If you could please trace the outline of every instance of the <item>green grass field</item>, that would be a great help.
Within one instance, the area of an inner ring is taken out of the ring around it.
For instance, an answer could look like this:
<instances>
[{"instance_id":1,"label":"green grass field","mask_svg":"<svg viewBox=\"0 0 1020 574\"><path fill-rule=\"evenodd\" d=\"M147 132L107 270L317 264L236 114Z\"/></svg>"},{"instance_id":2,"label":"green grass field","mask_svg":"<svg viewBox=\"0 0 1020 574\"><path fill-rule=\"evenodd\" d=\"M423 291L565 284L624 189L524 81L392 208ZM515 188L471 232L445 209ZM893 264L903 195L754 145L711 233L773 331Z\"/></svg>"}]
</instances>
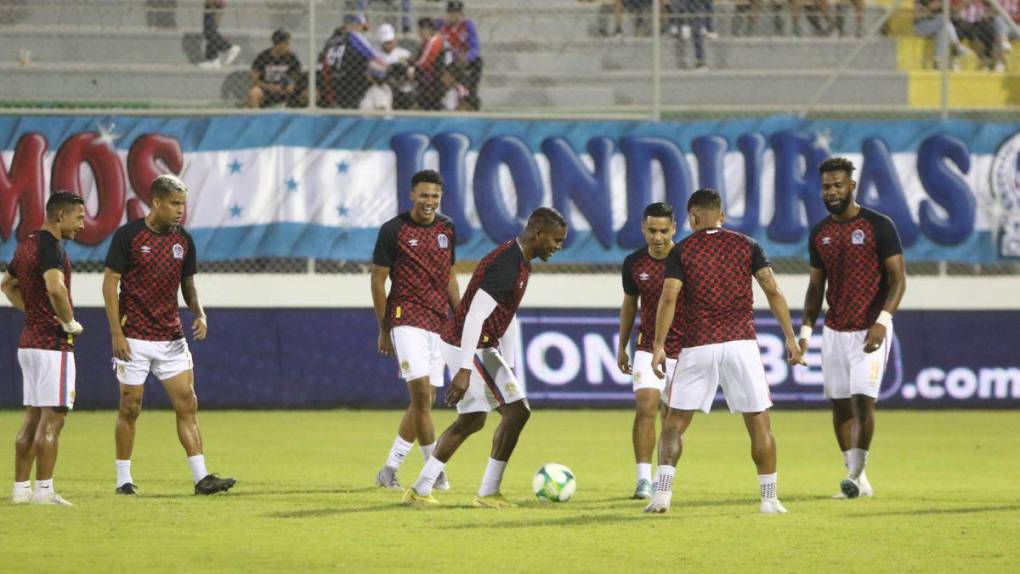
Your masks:
<instances>
[{"instance_id":1,"label":"green grass field","mask_svg":"<svg viewBox=\"0 0 1020 574\"><path fill-rule=\"evenodd\" d=\"M190 477L169 411L146 411L140 420L133 471L142 494L134 499L113 496L113 412L75 412L65 428L56 478L57 490L77 506L70 508L0 505L0 571L98 572L211 571L545 571L570 572L657 570L832 572L1020 571L1020 416L1015 412L881 412L869 472L877 497L850 501L831 500L843 470L825 412L774 412L773 423L779 447L780 496L791 513L781 516L757 515L757 484L741 420L724 412L695 418L679 465L672 512L661 517L642 514L643 502L627 500L634 482L627 411L538 411L532 418L505 476L504 493L522 507L498 512L469 506L485 466L491 426L469 441L447 468L454 489L438 495L442 508L416 509L401 507L399 493L370 486L389 446L400 414L391 411L205 412L201 416L210 470L237 477L239 483L231 493L209 498L191 496ZM579 478L576 498L564 504L537 503L529 490L532 473L545 461L569 465ZM10 461L21 412L0 411L4 461ZM413 481L422 462L416 449L400 473L405 485ZM450 411L437 412L438 427L451 421ZM1 475L10 489L12 463Z\"/></svg>"}]
</instances>

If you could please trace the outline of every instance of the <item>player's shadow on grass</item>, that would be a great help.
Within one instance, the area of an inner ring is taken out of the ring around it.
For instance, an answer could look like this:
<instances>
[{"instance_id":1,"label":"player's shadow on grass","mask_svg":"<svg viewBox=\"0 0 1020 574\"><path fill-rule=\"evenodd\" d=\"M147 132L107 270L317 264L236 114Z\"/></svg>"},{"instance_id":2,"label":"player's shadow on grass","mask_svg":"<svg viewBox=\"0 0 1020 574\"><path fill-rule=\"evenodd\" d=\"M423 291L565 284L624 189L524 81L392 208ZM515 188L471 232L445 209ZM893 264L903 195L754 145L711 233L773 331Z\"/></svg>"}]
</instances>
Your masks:
<instances>
[{"instance_id":1,"label":"player's shadow on grass","mask_svg":"<svg viewBox=\"0 0 1020 574\"><path fill-rule=\"evenodd\" d=\"M850 514L849 516L855 518L866 518L880 516L912 516L966 514L992 512L1007 512L1020 510L1020 504L1011 504L1007 505L987 506L981 506L957 508L936 508L896 511L865 512Z\"/></svg>"},{"instance_id":2,"label":"player's shadow on grass","mask_svg":"<svg viewBox=\"0 0 1020 574\"><path fill-rule=\"evenodd\" d=\"M337 507L275 512L264 515L271 518L292 519L321 518L330 516L363 513L386 512L401 509L411 512L421 511L432 512L462 508L455 506L441 506L430 508L410 508L399 502L359 507Z\"/></svg>"},{"instance_id":3,"label":"player's shadow on grass","mask_svg":"<svg viewBox=\"0 0 1020 574\"><path fill-rule=\"evenodd\" d=\"M365 488L343 489L270 489L261 490L256 488L248 490L233 490L224 494L214 496L219 498L254 497L309 495L335 495L358 494L378 490L377 487L363 487ZM193 498L193 494L164 494L140 495L139 498L146 499L160 499Z\"/></svg>"}]
</instances>

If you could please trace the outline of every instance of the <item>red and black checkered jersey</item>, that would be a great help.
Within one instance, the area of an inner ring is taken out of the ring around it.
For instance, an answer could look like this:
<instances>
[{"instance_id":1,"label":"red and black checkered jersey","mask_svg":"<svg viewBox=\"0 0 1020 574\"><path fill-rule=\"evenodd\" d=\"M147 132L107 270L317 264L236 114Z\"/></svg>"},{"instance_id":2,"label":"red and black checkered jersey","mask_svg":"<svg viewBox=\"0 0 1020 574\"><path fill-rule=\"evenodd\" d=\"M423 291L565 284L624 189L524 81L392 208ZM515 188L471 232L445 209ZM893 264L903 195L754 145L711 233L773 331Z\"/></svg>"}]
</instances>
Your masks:
<instances>
[{"instance_id":1,"label":"red and black checkered jersey","mask_svg":"<svg viewBox=\"0 0 1020 574\"><path fill-rule=\"evenodd\" d=\"M386 319L388 327L413 326L439 334L443 333L450 314L450 308L448 290L451 268L455 260L455 229L452 219L438 213L430 225L417 224L406 211L388 221L381 227L374 250L373 264L390 269L391 286L387 299Z\"/></svg>"},{"instance_id":2,"label":"red and black checkered jersey","mask_svg":"<svg viewBox=\"0 0 1020 574\"><path fill-rule=\"evenodd\" d=\"M809 241L811 266L825 271L827 284L825 297L828 305L824 323L830 329L841 331L868 330L874 323L886 301L889 285L884 263L886 259L902 253L902 246L894 223L888 217L863 206L853 219L843 222L827 217L812 229Z\"/></svg>"},{"instance_id":3,"label":"red and black checkered jersey","mask_svg":"<svg viewBox=\"0 0 1020 574\"><path fill-rule=\"evenodd\" d=\"M105 261L106 267L121 275L119 300L121 321L125 337L151 341L166 341L184 338L179 312L178 293L183 278L195 275L197 266L195 248L192 238L183 227L176 225L161 233L150 229L142 218L120 227L114 236Z\"/></svg>"},{"instance_id":4,"label":"red and black checkered jersey","mask_svg":"<svg viewBox=\"0 0 1020 574\"><path fill-rule=\"evenodd\" d=\"M740 233L720 228L709 228L694 232L674 247L667 258L665 276L681 280L683 284L681 293L684 303L683 347L688 348L737 340L752 340L756 338L753 319L752 275L770 264L760 245L752 239Z\"/></svg>"},{"instance_id":5,"label":"red and black checkered jersey","mask_svg":"<svg viewBox=\"0 0 1020 574\"><path fill-rule=\"evenodd\" d=\"M623 289L626 294L638 297L640 306L640 328L637 340L637 350L652 352L654 340L657 309L663 285L666 263L666 259L656 259L649 254L647 247L643 247L625 257L622 268ZM683 301L682 297L677 298L674 319L666 338L665 347L667 356L676 358L682 349Z\"/></svg>"},{"instance_id":6,"label":"red and black checkered jersey","mask_svg":"<svg viewBox=\"0 0 1020 574\"><path fill-rule=\"evenodd\" d=\"M61 242L53 234L46 230L38 230L19 244L7 272L18 280L18 286L25 304L26 321L18 341L18 348L66 351L73 350L73 337L64 332L56 318L56 313L49 299L43 274L50 269L60 269L64 275L64 282L71 304L71 265Z\"/></svg>"},{"instance_id":7,"label":"red and black checkered jersey","mask_svg":"<svg viewBox=\"0 0 1020 574\"><path fill-rule=\"evenodd\" d=\"M530 262L526 261L519 245L515 239L501 245L484 257L478 264L455 312L454 320L450 323L450 327L443 336L443 340L452 345L460 347L465 319L475 295L479 289L483 290L497 302L497 306L485 321L477 348L495 347L510 324L525 293L531 270Z\"/></svg>"}]
</instances>

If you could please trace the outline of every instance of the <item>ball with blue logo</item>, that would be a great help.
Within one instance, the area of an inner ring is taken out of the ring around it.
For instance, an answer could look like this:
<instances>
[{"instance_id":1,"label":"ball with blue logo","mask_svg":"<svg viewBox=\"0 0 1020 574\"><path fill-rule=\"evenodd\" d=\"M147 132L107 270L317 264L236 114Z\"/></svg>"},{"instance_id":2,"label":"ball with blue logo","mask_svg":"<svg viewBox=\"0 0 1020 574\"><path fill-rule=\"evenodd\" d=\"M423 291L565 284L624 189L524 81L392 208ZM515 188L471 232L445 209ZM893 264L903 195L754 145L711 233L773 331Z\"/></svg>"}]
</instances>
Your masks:
<instances>
[{"instance_id":1,"label":"ball with blue logo","mask_svg":"<svg viewBox=\"0 0 1020 574\"><path fill-rule=\"evenodd\" d=\"M535 474L533 480L533 491L540 500L552 502L565 502L572 497L576 489L576 481L574 473L567 467L561 464L549 463L542 466Z\"/></svg>"}]
</instances>

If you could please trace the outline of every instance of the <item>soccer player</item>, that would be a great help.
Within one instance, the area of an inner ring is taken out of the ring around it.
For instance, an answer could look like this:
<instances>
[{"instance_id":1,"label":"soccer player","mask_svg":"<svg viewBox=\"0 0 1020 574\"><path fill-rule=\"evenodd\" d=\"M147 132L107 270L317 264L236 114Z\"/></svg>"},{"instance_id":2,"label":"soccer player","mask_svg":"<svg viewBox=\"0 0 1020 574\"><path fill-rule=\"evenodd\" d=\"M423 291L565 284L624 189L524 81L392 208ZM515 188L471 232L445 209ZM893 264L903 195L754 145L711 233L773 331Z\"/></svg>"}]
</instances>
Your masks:
<instances>
[{"instance_id":1,"label":"soccer player","mask_svg":"<svg viewBox=\"0 0 1020 574\"><path fill-rule=\"evenodd\" d=\"M647 245L625 257L622 269L624 297L621 309L617 361L622 373L631 374L635 396L635 416L632 433L632 439L637 471L637 482L632 499L650 499L652 495L651 461L656 439L655 423L660 407L665 408L662 398L668 376L672 374L681 345L682 300L677 299L678 310L666 340L667 364L667 378L656 377L652 370L652 345L654 340L655 316L664 278L666 256L674 246L673 237L677 234L673 206L659 202L645 207L642 231ZM641 322L633 364L629 360L628 347L640 300Z\"/></svg>"},{"instance_id":2,"label":"soccer player","mask_svg":"<svg viewBox=\"0 0 1020 574\"><path fill-rule=\"evenodd\" d=\"M800 363L801 354L792 325L786 300L779 288L769 262L759 244L742 234L723 229L724 216L719 193L711 189L700 189L691 195L687 207L692 233L673 248L667 258L664 284L658 305L652 363L657 375L662 376L666 357L665 342L673 322L677 297L682 295L684 316L683 348L671 381L669 407L660 440L656 492L645 512L662 513L669 511L676 466L682 451L682 437L697 410L708 413L720 385L731 412L741 412L751 440L752 457L756 465L761 496L760 512L765 513L786 513L777 496L776 448L770 425L768 410L772 404L754 328L752 281L753 276L766 294L771 311L782 327L790 364Z\"/></svg>"},{"instance_id":3,"label":"soccer player","mask_svg":"<svg viewBox=\"0 0 1020 574\"><path fill-rule=\"evenodd\" d=\"M441 335L460 299L458 282L452 268L455 258L455 229L451 219L438 213L442 197L442 177L434 170L425 170L415 174L411 181L411 209L391 219L381 227L374 252L371 280L371 291L379 327L378 350L384 356L397 356L401 376L406 384L410 399L385 464L376 477L377 486L399 489L398 470L417 439L424 459L428 460L435 448L435 434L431 411L437 389L444 385L444 363L440 351ZM444 473L438 478L436 487L445 490L450 487ZM388 277L392 283L388 297L384 286Z\"/></svg>"},{"instance_id":4,"label":"soccer player","mask_svg":"<svg viewBox=\"0 0 1020 574\"><path fill-rule=\"evenodd\" d=\"M84 228L84 200L68 192L55 192L46 203L46 221L42 227L18 245L14 257L0 283L0 289L15 308L25 313L26 320L18 342L18 358L23 376L23 403L26 407L24 422L16 437L15 478L12 500L15 504L30 503L67 506L73 505L56 493L52 482L58 453L58 440L66 415L73 406L75 395L75 363L73 351L74 337L83 333L83 326L74 319L71 295L71 264L63 248L62 240L71 239ZM30 474L34 461L36 468L35 493L31 489Z\"/></svg>"},{"instance_id":5,"label":"soccer player","mask_svg":"<svg viewBox=\"0 0 1020 574\"><path fill-rule=\"evenodd\" d=\"M478 507L501 508L516 506L502 496L500 487L504 471L522 430L530 416L530 409L524 391L512 370L515 355L516 329L515 314L524 295L531 270L530 261L536 257L546 261L561 248L567 232L567 222L557 210L542 207L535 210L530 216L523 232L514 239L499 246L480 261L457 308L453 325L443 336L442 352L445 362L454 374L444 402L457 406L458 417L440 438L433 456L428 459L417 480L404 494L405 504L434 505L439 503L431 494L435 481L455 452L466 439L484 426L488 411L497 410L501 416L501 422L494 434L490 457L474 505Z\"/></svg>"},{"instance_id":6,"label":"soccer player","mask_svg":"<svg viewBox=\"0 0 1020 574\"><path fill-rule=\"evenodd\" d=\"M814 324L821 310L823 294L827 303L822 340L822 370L825 396L831 400L835 435L848 472L835 498L850 498L873 495L873 489L864 471L874 431L874 412L893 336L892 318L906 290L906 276L901 244L895 225L888 217L859 205L855 200L856 183L852 178L855 167L851 161L837 156L820 163L822 197L830 215L812 229L809 240L810 280L806 295L799 343L802 351L806 351Z\"/></svg>"},{"instance_id":7,"label":"soccer player","mask_svg":"<svg viewBox=\"0 0 1020 574\"><path fill-rule=\"evenodd\" d=\"M151 183L152 209L146 217L127 223L115 233L106 258L103 294L111 333L115 372L120 385L120 403L116 427L116 494L135 495L137 488L131 476L131 455L134 444L136 420L140 414L145 380L150 372L162 382L176 413L178 437L186 452L196 494L206 495L229 490L236 482L231 478L223 478L207 472L197 414L197 399L194 389L193 364L180 320L177 295L178 289L194 315L192 330L196 342L204 340L207 334L207 321L195 287L196 257L194 242L182 226L188 191L183 182L173 175L161 175Z\"/></svg>"}]
</instances>

